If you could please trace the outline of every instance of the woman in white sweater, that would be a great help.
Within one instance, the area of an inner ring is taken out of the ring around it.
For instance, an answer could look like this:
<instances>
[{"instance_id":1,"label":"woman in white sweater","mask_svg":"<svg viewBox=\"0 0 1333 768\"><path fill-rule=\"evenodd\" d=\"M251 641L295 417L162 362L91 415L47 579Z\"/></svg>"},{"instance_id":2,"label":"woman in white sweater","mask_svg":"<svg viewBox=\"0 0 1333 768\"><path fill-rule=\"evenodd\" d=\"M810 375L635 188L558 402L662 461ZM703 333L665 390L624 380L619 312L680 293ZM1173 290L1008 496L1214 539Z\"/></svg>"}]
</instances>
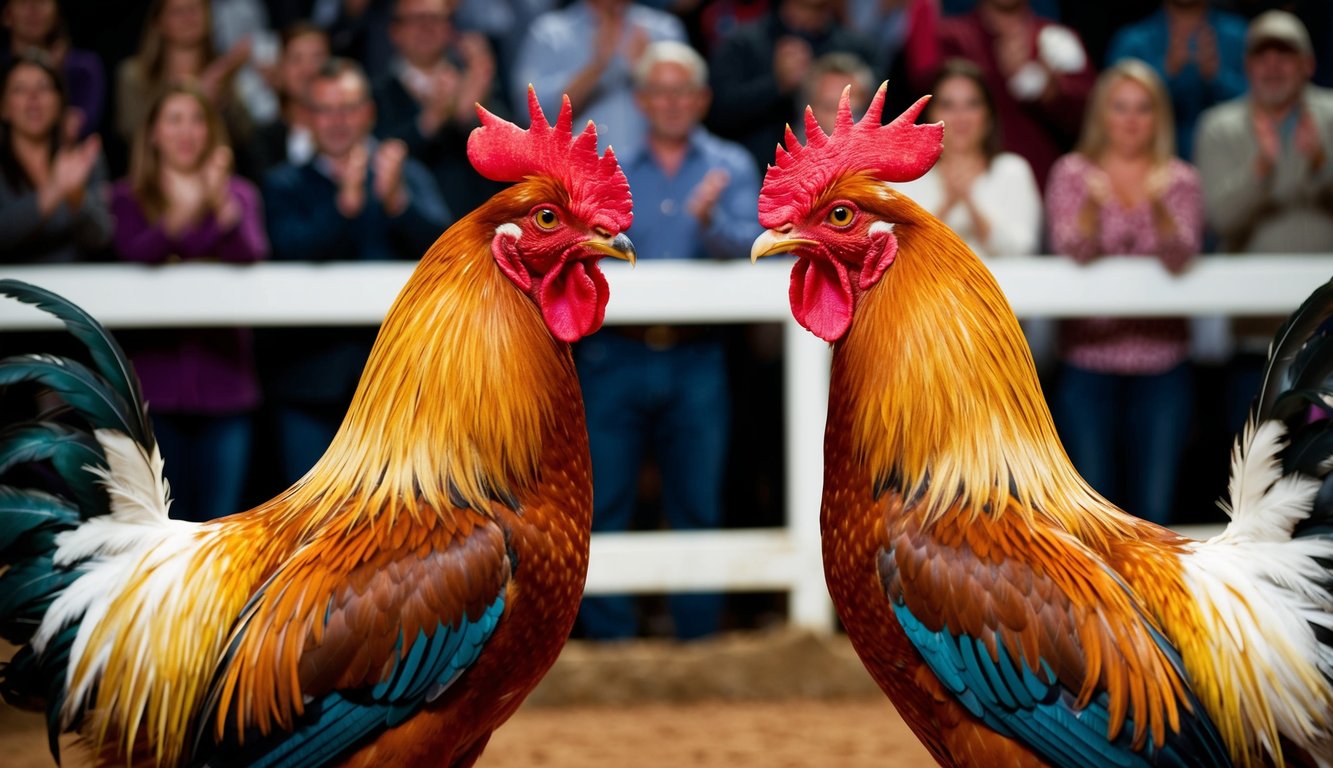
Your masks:
<instances>
[{"instance_id":1,"label":"woman in white sweater","mask_svg":"<svg viewBox=\"0 0 1333 768\"><path fill-rule=\"evenodd\" d=\"M1042 199L1033 173L1027 161L1017 154L1001 151L993 99L977 66L965 60L952 58L944 63L930 91L934 95L927 109L927 120L944 122L943 153L938 163L920 179L895 186L952 228L983 259L1036 253L1040 244Z\"/></svg>"}]
</instances>

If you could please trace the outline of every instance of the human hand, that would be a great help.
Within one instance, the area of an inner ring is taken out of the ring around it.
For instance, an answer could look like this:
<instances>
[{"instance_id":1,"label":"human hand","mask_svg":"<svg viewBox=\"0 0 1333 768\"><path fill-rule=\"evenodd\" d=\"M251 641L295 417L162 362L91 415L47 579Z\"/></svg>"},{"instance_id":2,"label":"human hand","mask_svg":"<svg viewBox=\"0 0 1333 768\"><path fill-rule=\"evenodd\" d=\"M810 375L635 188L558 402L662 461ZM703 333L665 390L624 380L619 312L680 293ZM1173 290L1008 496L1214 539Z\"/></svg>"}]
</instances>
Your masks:
<instances>
[{"instance_id":1,"label":"human hand","mask_svg":"<svg viewBox=\"0 0 1333 768\"><path fill-rule=\"evenodd\" d=\"M773 70L780 93L794 93L804 82L813 63L813 53L808 43L799 38L787 36L777 39L774 47Z\"/></svg>"},{"instance_id":2,"label":"human hand","mask_svg":"<svg viewBox=\"0 0 1333 768\"><path fill-rule=\"evenodd\" d=\"M65 144L71 144L77 141L86 121L86 115L81 108L74 106L67 106L62 117L61 133Z\"/></svg>"},{"instance_id":3,"label":"human hand","mask_svg":"<svg viewBox=\"0 0 1333 768\"><path fill-rule=\"evenodd\" d=\"M493 85L496 69L495 59L487 40L479 34L468 32L458 36L457 50L464 62L464 66L455 101L455 116L475 116L473 105L483 102L489 94Z\"/></svg>"},{"instance_id":4,"label":"human hand","mask_svg":"<svg viewBox=\"0 0 1333 768\"><path fill-rule=\"evenodd\" d=\"M1203 79L1210 81L1216 77L1221 66L1215 31L1209 24L1202 24L1195 38L1195 57L1196 65Z\"/></svg>"},{"instance_id":5,"label":"human hand","mask_svg":"<svg viewBox=\"0 0 1333 768\"><path fill-rule=\"evenodd\" d=\"M725 170L718 168L708 171L700 182L692 191L685 205L686 211L698 220L701 228L707 229L711 224L713 214L722 193L729 184L730 176Z\"/></svg>"},{"instance_id":6,"label":"human hand","mask_svg":"<svg viewBox=\"0 0 1333 768\"><path fill-rule=\"evenodd\" d=\"M247 36L239 40L228 50L211 62L199 76L199 87L214 105L218 106L223 102L224 86L236 72L250 59L252 40Z\"/></svg>"},{"instance_id":7,"label":"human hand","mask_svg":"<svg viewBox=\"0 0 1333 768\"><path fill-rule=\"evenodd\" d=\"M1302 105L1300 118L1294 133L1294 146L1308 160L1313 171L1317 171L1322 168L1326 159L1326 152L1317 126L1310 111Z\"/></svg>"},{"instance_id":8,"label":"human hand","mask_svg":"<svg viewBox=\"0 0 1333 768\"><path fill-rule=\"evenodd\" d=\"M1029 62L1034 60L1033 37L1028 22L1020 20L1010 21L1006 19L999 32L994 45L995 55L998 68L1005 79L1010 78Z\"/></svg>"},{"instance_id":9,"label":"human hand","mask_svg":"<svg viewBox=\"0 0 1333 768\"><path fill-rule=\"evenodd\" d=\"M407 154L406 144L398 140L387 140L379 145L373 159L372 184L372 191L390 215L396 216L406 208L408 200L403 183L403 167Z\"/></svg>"},{"instance_id":10,"label":"human hand","mask_svg":"<svg viewBox=\"0 0 1333 768\"><path fill-rule=\"evenodd\" d=\"M1164 197L1171 186L1171 176L1169 164L1161 164L1151 170L1144 181L1144 190L1149 202L1160 202Z\"/></svg>"},{"instance_id":11,"label":"human hand","mask_svg":"<svg viewBox=\"0 0 1333 768\"><path fill-rule=\"evenodd\" d=\"M614 57L619 47L623 29L624 19L623 14L614 10L604 10L599 6L594 6L595 12L598 17L597 28L594 34L593 43L593 63L600 69L606 67Z\"/></svg>"},{"instance_id":12,"label":"human hand","mask_svg":"<svg viewBox=\"0 0 1333 768\"><path fill-rule=\"evenodd\" d=\"M461 77L457 69L447 62L442 62L434 68L429 76L429 86L417 96L421 101L421 108L418 118L418 126L423 136L430 136L436 133L443 124L453 117L458 101Z\"/></svg>"},{"instance_id":13,"label":"human hand","mask_svg":"<svg viewBox=\"0 0 1333 768\"><path fill-rule=\"evenodd\" d=\"M226 198L228 187L231 177L233 154L229 147L217 146L204 160L201 167L201 174L204 186L210 200L216 209Z\"/></svg>"},{"instance_id":14,"label":"human hand","mask_svg":"<svg viewBox=\"0 0 1333 768\"><path fill-rule=\"evenodd\" d=\"M38 191L39 209L47 216L64 200L72 210L79 208L82 204L91 172L100 152L100 138L94 134L81 143L62 147L53 157L50 175L46 183Z\"/></svg>"},{"instance_id":15,"label":"human hand","mask_svg":"<svg viewBox=\"0 0 1333 768\"><path fill-rule=\"evenodd\" d=\"M365 202L364 186L369 163L368 152L363 144L358 144L349 151L346 157L334 166L334 177L338 184L336 204L340 212L347 218L352 218L360 214Z\"/></svg>"},{"instance_id":16,"label":"human hand","mask_svg":"<svg viewBox=\"0 0 1333 768\"><path fill-rule=\"evenodd\" d=\"M1197 27L1194 23L1187 24L1172 19L1168 20L1168 29L1167 48L1164 60L1164 70L1168 77L1172 77L1178 74L1191 59L1191 39L1194 35Z\"/></svg>"},{"instance_id":17,"label":"human hand","mask_svg":"<svg viewBox=\"0 0 1333 768\"><path fill-rule=\"evenodd\" d=\"M1261 178L1265 178L1273 171L1280 149L1280 139L1275 121L1272 117L1255 110L1252 114L1252 123L1258 152L1255 161L1255 171Z\"/></svg>"}]
</instances>

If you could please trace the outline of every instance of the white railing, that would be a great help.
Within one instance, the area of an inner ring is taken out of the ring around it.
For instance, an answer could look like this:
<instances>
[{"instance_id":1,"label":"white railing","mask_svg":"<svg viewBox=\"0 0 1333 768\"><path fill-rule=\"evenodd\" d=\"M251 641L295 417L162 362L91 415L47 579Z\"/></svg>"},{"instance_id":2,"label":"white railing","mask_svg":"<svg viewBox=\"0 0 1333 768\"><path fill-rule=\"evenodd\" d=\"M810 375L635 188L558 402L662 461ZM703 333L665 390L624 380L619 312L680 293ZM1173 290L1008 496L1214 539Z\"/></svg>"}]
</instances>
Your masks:
<instances>
[{"instance_id":1,"label":"white railing","mask_svg":"<svg viewBox=\"0 0 1333 768\"><path fill-rule=\"evenodd\" d=\"M779 322L784 328L787 524L784 528L728 531L603 534L595 535L587 589L593 593L711 590L788 592L790 621L816 631L832 631L833 619L823 581L817 520L821 489L823 428L828 386L828 348L793 322L787 304L788 265L775 258L755 265L736 263L644 262L636 268L605 262L612 293L606 323L720 323ZM0 275L33 282L69 297L111 328L238 325L362 325L378 323L412 268L411 264L272 264L241 267L187 263L162 269L135 265L0 266ZM1209 257L1181 276L1170 276L1152 262L1124 259L1079 266L1059 258L1018 258L995 261L992 268L1019 316L1162 315L1260 315L1289 313L1317 286L1333 278L1333 255L1274 257ZM50 321L34 309L5 300L0 303L0 330L50 327Z\"/></svg>"}]
</instances>

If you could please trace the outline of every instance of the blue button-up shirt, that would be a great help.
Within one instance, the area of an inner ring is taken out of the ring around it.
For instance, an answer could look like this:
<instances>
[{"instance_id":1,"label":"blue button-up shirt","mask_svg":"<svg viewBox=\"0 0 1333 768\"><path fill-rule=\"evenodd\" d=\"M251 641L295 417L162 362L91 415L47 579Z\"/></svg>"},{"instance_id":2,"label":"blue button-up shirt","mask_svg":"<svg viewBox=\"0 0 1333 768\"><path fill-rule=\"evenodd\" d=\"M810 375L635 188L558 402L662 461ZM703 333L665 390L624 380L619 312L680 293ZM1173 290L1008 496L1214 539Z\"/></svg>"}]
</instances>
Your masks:
<instances>
[{"instance_id":1,"label":"blue button-up shirt","mask_svg":"<svg viewBox=\"0 0 1333 768\"><path fill-rule=\"evenodd\" d=\"M630 185L634 204L633 224L628 231L640 259L728 259L748 256L751 245L762 231L757 218L759 179L752 159L740 145L718 138L702 128L695 128L689 139L689 147L681 166L674 175L667 175L646 145L620 160ZM707 228L701 228L700 223L685 207L709 170L722 169L729 175L729 182L720 195Z\"/></svg>"}]
</instances>

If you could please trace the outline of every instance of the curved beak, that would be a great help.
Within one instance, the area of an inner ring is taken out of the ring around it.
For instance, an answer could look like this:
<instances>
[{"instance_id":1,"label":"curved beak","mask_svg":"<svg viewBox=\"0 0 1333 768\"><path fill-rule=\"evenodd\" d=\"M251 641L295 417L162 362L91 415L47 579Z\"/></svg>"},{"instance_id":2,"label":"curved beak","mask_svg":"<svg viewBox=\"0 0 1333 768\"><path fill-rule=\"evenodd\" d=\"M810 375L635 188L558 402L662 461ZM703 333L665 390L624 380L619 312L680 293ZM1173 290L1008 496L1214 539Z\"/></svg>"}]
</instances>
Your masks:
<instances>
[{"instance_id":1,"label":"curved beak","mask_svg":"<svg viewBox=\"0 0 1333 768\"><path fill-rule=\"evenodd\" d=\"M585 245L610 257L626 261L632 265L636 264L636 250L631 241L623 232L612 238L595 238L585 241Z\"/></svg>"},{"instance_id":2,"label":"curved beak","mask_svg":"<svg viewBox=\"0 0 1333 768\"><path fill-rule=\"evenodd\" d=\"M818 245L815 241L796 238L787 238L785 233L772 229L768 229L759 236L753 243L750 256L752 263L763 257L778 254L789 253L802 247Z\"/></svg>"}]
</instances>

